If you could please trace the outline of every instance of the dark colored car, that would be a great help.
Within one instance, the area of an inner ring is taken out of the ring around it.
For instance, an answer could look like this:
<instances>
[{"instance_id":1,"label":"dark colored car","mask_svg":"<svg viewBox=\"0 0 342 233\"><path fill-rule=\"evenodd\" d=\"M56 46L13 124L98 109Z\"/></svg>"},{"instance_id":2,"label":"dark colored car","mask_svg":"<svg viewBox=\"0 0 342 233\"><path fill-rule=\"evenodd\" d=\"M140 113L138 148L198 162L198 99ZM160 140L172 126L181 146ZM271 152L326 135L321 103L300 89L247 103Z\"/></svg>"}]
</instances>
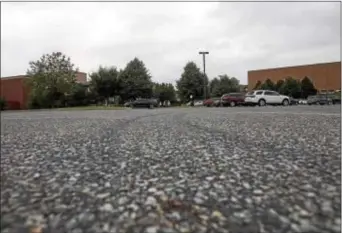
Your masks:
<instances>
[{"instance_id":1,"label":"dark colored car","mask_svg":"<svg viewBox=\"0 0 342 233\"><path fill-rule=\"evenodd\" d=\"M333 104L341 104L341 99L339 98L333 98L332 102L333 100Z\"/></svg>"},{"instance_id":2,"label":"dark colored car","mask_svg":"<svg viewBox=\"0 0 342 233\"><path fill-rule=\"evenodd\" d=\"M332 99L328 97L328 96L324 94L319 94L321 95L309 96L307 99L307 104L309 105L313 105L317 104L322 105L327 105L325 104L329 105L334 103L333 102Z\"/></svg>"},{"instance_id":3,"label":"dark colored car","mask_svg":"<svg viewBox=\"0 0 342 233\"><path fill-rule=\"evenodd\" d=\"M292 98L290 98L290 105L298 105L299 104L299 100Z\"/></svg>"},{"instance_id":4,"label":"dark colored car","mask_svg":"<svg viewBox=\"0 0 342 233\"><path fill-rule=\"evenodd\" d=\"M132 102L131 102L130 106L133 108L137 108L139 107L153 109L154 107L158 107L158 101L155 99L138 99L136 100Z\"/></svg>"},{"instance_id":5,"label":"dark colored car","mask_svg":"<svg viewBox=\"0 0 342 233\"><path fill-rule=\"evenodd\" d=\"M341 96L340 92L334 92L336 93L332 93L328 96L332 99L333 104L341 104Z\"/></svg>"},{"instance_id":6,"label":"dark colored car","mask_svg":"<svg viewBox=\"0 0 342 233\"><path fill-rule=\"evenodd\" d=\"M244 105L245 101L245 94L243 93L232 93L228 94L224 94L221 98L221 105L224 106L229 106L233 107L239 105Z\"/></svg>"},{"instance_id":7,"label":"dark colored car","mask_svg":"<svg viewBox=\"0 0 342 233\"><path fill-rule=\"evenodd\" d=\"M212 98L205 100L203 103L204 106L209 107L214 107L212 106L219 107L220 105L220 98Z\"/></svg>"},{"instance_id":8,"label":"dark colored car","mask_svg":"<svg viewBox=\"0 0 342 233\"><path fill-rule=\"evenodd\" d=\"M309 105L318 104L318 97L316 96L308 96L307 100L307 104Z\"/></svg>"}]
</instances>

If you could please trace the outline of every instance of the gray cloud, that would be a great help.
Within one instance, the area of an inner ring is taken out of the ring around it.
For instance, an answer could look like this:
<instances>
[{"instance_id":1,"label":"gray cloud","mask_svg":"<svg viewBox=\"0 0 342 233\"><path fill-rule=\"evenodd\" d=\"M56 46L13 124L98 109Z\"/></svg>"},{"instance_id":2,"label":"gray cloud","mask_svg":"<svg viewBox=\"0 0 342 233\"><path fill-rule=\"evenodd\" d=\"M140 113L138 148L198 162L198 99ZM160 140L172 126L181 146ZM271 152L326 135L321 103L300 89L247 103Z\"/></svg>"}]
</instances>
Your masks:
<instances>
[{"instance_id":1,"label":"gray cloud","mask_svg":"<svg viewBox=\"0 0 342 233\"><path fill-rule=\"evenodd\" d=\"M202 58L198 54L198 50L205 49L210 51L207 61L207 74L211 78L224 73L239 78L242 83L247 83L247 70L263 68L340 60L340 3L284 3L213 3L89 3L2 3L1 14L1 77L25 73L30 60L37 60L44 52L61 51L71 57L72 61L84 72L92 72L100 65L113 65L123 69L127 62L135 57L142 59L153 76L153 80L172 82L179 77L186 62L192 60L202 68Z\"/></svg>"}]
</instances>

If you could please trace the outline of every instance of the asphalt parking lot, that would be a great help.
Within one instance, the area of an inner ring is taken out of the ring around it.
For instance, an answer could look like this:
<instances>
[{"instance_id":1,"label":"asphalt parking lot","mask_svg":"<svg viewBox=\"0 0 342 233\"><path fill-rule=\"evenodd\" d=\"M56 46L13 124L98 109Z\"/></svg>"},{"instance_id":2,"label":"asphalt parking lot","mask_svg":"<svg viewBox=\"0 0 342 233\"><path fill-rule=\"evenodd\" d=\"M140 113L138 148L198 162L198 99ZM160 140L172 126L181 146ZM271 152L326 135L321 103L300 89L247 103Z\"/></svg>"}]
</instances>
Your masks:
<instances>
[{"instance_id":1,"label":"asphalt parking lot","mask_svg":"<svg viewBox=\"0 0 342 233\"><path fill-rule=\"evenodd\" d=\"M60 111L6 112L1 114L1 232L24 232L34 225L37 231L42 228L44 232L149 232L197 232L263 233L268 232L341 232L341 125L340 106L292 106L288 107L275 107L158 109L150 110L141 109L110 111Z\"/></svg>"}]
</instances>

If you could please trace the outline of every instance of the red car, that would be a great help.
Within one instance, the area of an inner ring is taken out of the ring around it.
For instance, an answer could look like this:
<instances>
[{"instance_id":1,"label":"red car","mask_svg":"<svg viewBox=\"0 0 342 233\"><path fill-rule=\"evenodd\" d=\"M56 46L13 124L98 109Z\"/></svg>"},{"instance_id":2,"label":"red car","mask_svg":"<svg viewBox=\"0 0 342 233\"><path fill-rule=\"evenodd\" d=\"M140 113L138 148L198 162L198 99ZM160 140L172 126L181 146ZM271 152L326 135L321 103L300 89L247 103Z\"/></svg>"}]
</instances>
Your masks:
<instances>
[{"instance_id":1,"label":"red car","mask_svg":"<svg viewBox=\"0 0 342 233\"><path fill-rule=\"evenodd\" d=\"M205 100L203 103L204 106L209 107L216 106L214 107L219 107L220 105L220 98L212 98Z\"/></svg>"},{"instance_id":2,"label":"red car","mask_svg":"<svg viewBox=\"0 0 342 233\"><path fill-rule=\"evenodd\" d=\"M243 93L231 93L227 94L224 94L221 98L221 102L222 106L229 106L233 107L239 105L243 105L245 102L245 94Z\"/></svg>"}]
</instances>

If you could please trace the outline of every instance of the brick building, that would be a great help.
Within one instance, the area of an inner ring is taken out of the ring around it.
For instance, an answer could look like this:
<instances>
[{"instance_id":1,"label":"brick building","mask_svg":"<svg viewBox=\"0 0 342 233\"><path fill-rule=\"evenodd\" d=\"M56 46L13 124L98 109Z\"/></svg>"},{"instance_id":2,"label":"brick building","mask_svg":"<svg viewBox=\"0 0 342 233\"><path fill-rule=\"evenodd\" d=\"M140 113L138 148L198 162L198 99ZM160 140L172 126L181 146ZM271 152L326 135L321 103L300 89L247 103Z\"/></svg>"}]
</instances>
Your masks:
<instances>
[{"instance_id":1,"label":"brick building","mask_svg":"<svg viewBox=\"0 0 342 233\"><path fill-rule=\"evenodd\" d=\"M306 76L311 79L316 89L320 91L329 90L327 91L340 90L341 88L341 62L332 62L330 63L324 63L304 65L298 66L284 67L265 69L248 71L248 90L252 90L255 86L258 81L263 82L268 79L272 80L274 83L289 76L298 80L302 80Z\"/></svg>"},{"instance_id":2,"label":"brick building","mask_svg":"<svg viewBox=\"0 0 342 233\"><path fill-rule=\"evenodd\" d=\"M27 107L28 100L29 94L29 89L26 87L25 82L26 78L27 80L27 76L23 75L17 75L19 76L15 76L5 77L0 79L0 97L4 98L6 100L7 104L7 108L12 110L21 109L26 109ZM83 72L78 72L76 75L76 79L78 83L87 83L87 74Z\"/></svg>"}]
</instances>

